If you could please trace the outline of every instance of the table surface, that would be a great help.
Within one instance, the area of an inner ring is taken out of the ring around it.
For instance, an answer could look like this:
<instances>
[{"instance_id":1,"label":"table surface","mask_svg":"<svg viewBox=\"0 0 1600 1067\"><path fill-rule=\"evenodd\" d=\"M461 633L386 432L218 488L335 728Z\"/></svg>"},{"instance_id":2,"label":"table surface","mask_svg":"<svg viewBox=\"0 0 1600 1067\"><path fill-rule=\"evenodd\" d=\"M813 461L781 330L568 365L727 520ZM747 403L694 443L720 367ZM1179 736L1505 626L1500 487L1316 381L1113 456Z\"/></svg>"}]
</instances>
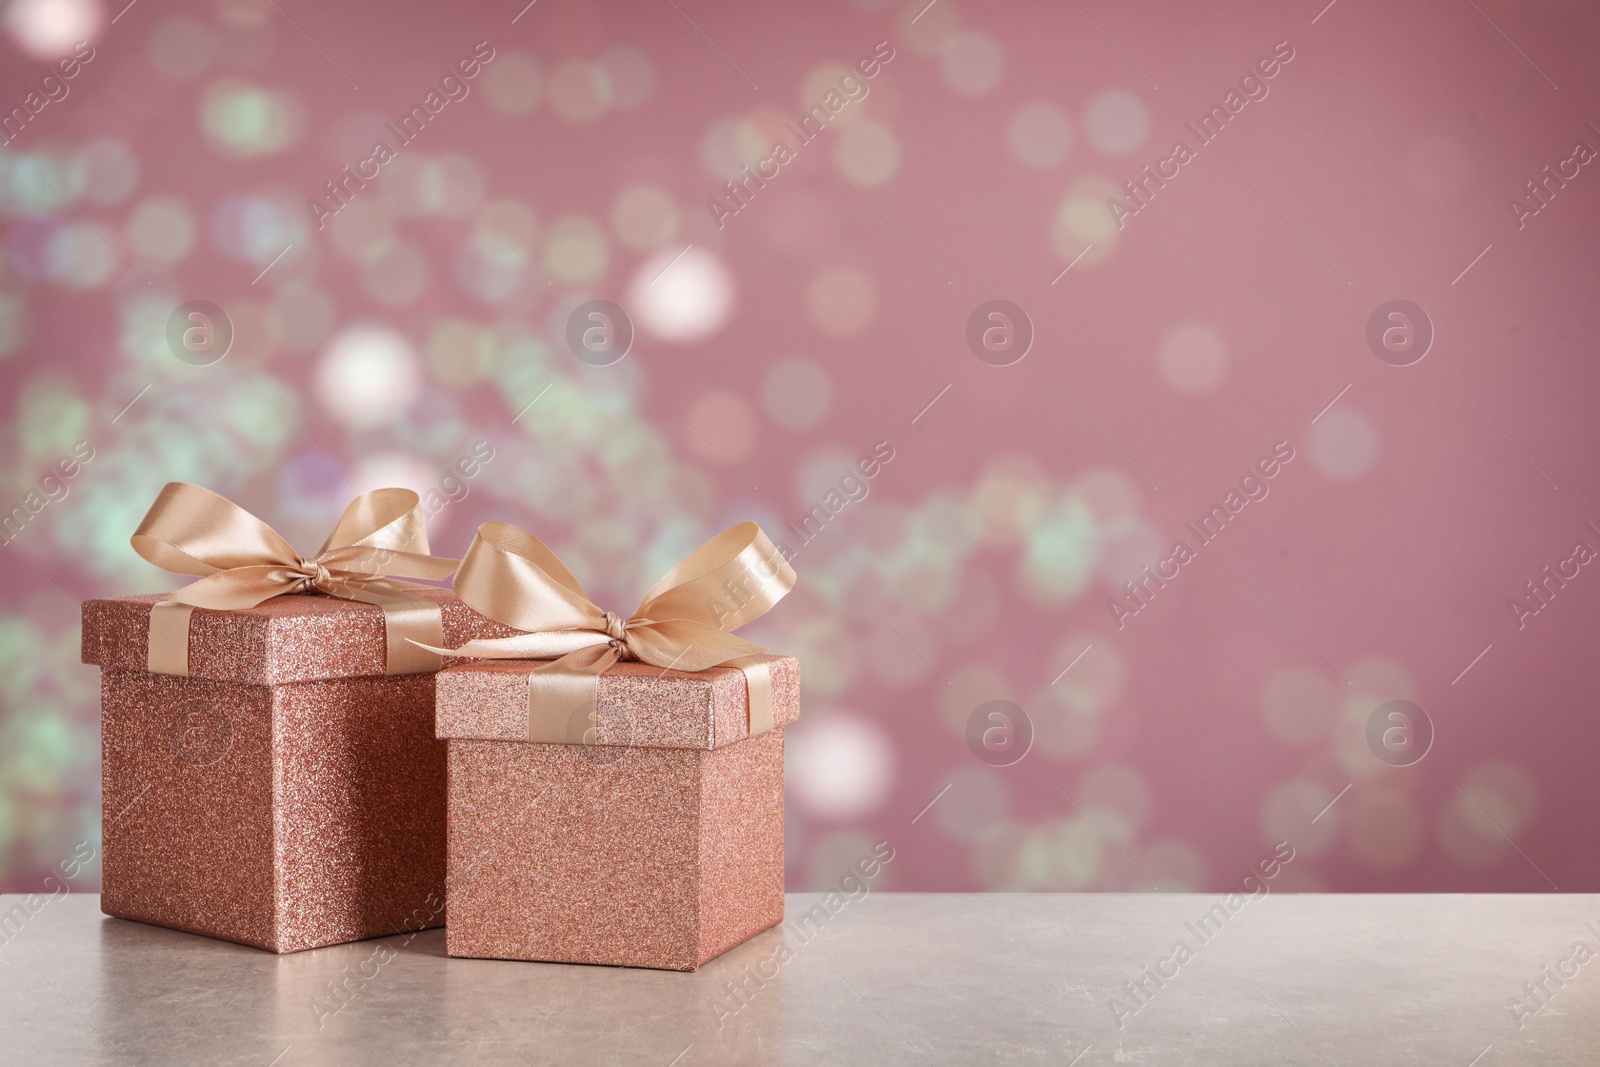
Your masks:
<instances>
[{"instance_id":1,"label":"table surface","mask_svg":"<svg viewBox=\"0 0 1600 1067\"><path fill-rule=\"evenodd\" d=\"M1592 895L1354 896L1272 894L1226 907L1221 897L1184 894L946 895L873 893L856 900L802 893L788 897L789 920L691 973L447 958L439 929L284 956L101 915L94 895L0 901L0 1062L24 1064L228 1064L285 1067L307 1064L638 1064L650 1067L776 1064L935 1065L985 1063L1192 1065L1441 1065L1463 1067L1600 1063L1600 897Z\"/></svg>"}]
</instances>

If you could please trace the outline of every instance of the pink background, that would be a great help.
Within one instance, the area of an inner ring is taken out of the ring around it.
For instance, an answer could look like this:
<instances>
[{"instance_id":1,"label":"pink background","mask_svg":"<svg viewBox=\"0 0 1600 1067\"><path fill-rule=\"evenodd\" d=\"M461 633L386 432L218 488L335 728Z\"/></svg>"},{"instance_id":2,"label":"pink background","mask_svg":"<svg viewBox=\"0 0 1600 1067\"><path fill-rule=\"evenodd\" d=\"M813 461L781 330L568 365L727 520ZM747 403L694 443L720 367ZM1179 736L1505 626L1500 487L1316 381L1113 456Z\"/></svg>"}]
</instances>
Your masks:
<instances>
[{"instance_id":1,"label":"pink background","mask_svg":"<svg viewBox=\"0 0 1600 1067\"><path fill-rule=\"evenodd\" d=\"M1581 3L1168 3L590 3L373 5L12 0L0 74L0 106L16 107L78 37L96 56L0 153L1 512L16 506L80 440L95 456L0 554L0 888L26 891L99 829L97 679L76 660L79 598L174 588L126 540L163 482L189 480L226 494L311 551L357 487L433 487L478 439L496 456L431 523L435 552L458 555L481 520L513 520L551 543L599 601L622 613L675 560L730 523L754 517L777 539L882 440L895 456L795 559L801 587L747 634L804 660L806 718L789 732L789 886L823 887L882 837L897 850L879 885L900 890L1224 888L1288 840L1278 890L1600 890L1594 712L1600 580L1587 565L1522 629L1507 602L1582 539L1599 551L1592 321L1600 176L1589 164L1519 229L1508 200L1581 141L1597 147L1599 11ZM323 231L306 202L482 40L495 58ZM895 58L721 230L706 202L882 40ZM1295 451L1268 487L1120 630L1108 605L1131 572L1158 559L1278 441ZM1281 40L1295 56L1121 231L1105 202L1216 103ZM564 345L567 314L596 296L626 307L639 336L620 364L586 367ZM223 306L237 333L227 358L203 368L177 359L164 334L174 307L199 298ZM967 316L991 298L1019 304L1037 335L1021 362L991 367L966 348ZM1422 306L1436 334L1425 359L1395 368L1367 348L1367 317L1396 297ZM1394 698L1422 706L1436 738L1416 765L1386 767L1364 739L1369 715ZM964 740L974 709L997 698L1023 707L1037 736L1020 762L989 767Z\"/></svg>"}]
</instances>

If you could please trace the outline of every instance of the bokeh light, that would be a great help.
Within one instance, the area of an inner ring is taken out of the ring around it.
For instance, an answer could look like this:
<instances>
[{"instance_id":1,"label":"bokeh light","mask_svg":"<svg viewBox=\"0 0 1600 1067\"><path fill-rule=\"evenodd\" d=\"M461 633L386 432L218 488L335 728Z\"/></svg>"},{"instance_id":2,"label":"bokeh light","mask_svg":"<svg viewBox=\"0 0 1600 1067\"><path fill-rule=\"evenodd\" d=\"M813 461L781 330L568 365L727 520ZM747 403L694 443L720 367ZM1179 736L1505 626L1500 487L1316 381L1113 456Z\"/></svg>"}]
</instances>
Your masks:
<instances>
[{"instance_id":1,"label":"bokeh light","mask_svg":"<svg viewBox=\"0 0 1600 1067\"><path fill-rule=\"evenodd\" d=\"M629 308L639 326L660 340L676 344L693 344L709 339L725 326L734 308L735 292L732 277L717 255L697 247L690 247L680 252L663 251L644 260L637 269L629 288Z\"/></svg>"},{"instance_id":2,"label":"bokeh light","mask_svg":"<svg viewBox=\"0 0 1600 1067\"><path fill-rule=\"evenodd\" d=\"M1030 103L1015 111L1008 127L1008 144L1015 157L1032 167L1043 168L1053 167L1064 159L1072 147L1072 130L1070 121L1062 110L1048 103Z\"/></svg>"},{"instance_id":3,"label":"bokeh light","mask_svg":"<svg viewBox=\"0 0 1600 1067\"><path fill-rule=\"evenodd\" d=\"M1138 94L1122 89L1111 89L1098 94L1089 101L1084 113L1083 126L1085 137L1091 146L1102 153L1115 156L1128 155L1144 144L1149 132L1149 114Z\"/></svg>"},{"instance_id":4,"label":"bokeh light","mask_svg":"<svg viewBox=\"0 0 1600 1067\"><path fill-rule=\"evenodd\" d=\"M1307 450L1316 469L1334 480L1352 480L1360 477L1371 468L1379 453L1379 437L1376 427L1366 415L1348 404L1340 404L1322 414L1310 429L1307 440Z\"/></svg>"},{"instance_id":5,"label":"bokeh light","mask_svg":"<svg viewBox=\"0 0 1600 1067\"><path fill-rule=\"evenodd\" d=\"M357 429L391 421L416 399L421 383L416 356L407 337L392 328L376 325L348 326L330 341L316 367L313 386L321 406L337 421Z\"/></svg>"},{"instance_id":6,"label":"bokeh light","mask_svg":"<svg viewBox=\"0 0 1600 1067\"><path fill-rule=\"evenodd\" d=\"M786 768L795 798L804 811L821 820L846 821L864 816L879 807L889 795L893 785L893 749L879 727L867 719L837 711L805 721L789 730L786 737Z\"/></svg>"},{"instance_id":7,"label":"bokeh light","mask_svg":"<svg viewBox=\"0 0 1600 1067\"><path fill-rule=\"evenodd\" d=\"M857 267L840 266L824 269L813 278L807 290L806 307L810 319L820 332L831 337L849 337L859 334L871 324L876 308L876 288L870 275Z\"/></svg>"},{"instance_id":8,"label":"bokeh light","mask_svg":"<svg viewBox=\"0 0 1600 1067\"><path fill-rule=\"evenodd\" d=\"M102 19L100 5L93 0L11 0L5 15L6 29L18 47L36 59L54 60L70 52L74 44L81 41L93 41L100 27Z\"/></svg>"},{"instance_id":9,"label":"bokeh light","mask_svg":"<svg viewBox=\"0 0 1600 1067\"><path fill-rule=\"evenodd\" d=\"M1181 323L1167 330L1158 343L1156 361L1163 381L1180 392L1191 395L1201 395L1214 391L1226 378L1230 361L1227 344L1213 327L1199 323Z\"/></svg>"},{"instance_id":10,"label":"bokeh light","mask_svg":"<svg viewBox=\"0 0 1600 1067\"><path fill-rule=\"evenodd\" d=\"M946 86L961 96L981 96L993 90L1000 82L1005 66L1004 52L1000 44L990 35L979 32L964 31L951 34L947 40L941 58L941 73Z\"/></svg>"},{"instance_id":11,"label":"bokeh light","mask_svg":"<svg viewBox=\"0 0 1600 1067\"><path fill-rule=\"evenodd\" d=\"M762 391L764 408L771 417L784 426L802 430L815 425L827 414L831 401L832 387L826 368L812 360L789 360L775 364L766 376Z\"/></svg>"}]
</instances>

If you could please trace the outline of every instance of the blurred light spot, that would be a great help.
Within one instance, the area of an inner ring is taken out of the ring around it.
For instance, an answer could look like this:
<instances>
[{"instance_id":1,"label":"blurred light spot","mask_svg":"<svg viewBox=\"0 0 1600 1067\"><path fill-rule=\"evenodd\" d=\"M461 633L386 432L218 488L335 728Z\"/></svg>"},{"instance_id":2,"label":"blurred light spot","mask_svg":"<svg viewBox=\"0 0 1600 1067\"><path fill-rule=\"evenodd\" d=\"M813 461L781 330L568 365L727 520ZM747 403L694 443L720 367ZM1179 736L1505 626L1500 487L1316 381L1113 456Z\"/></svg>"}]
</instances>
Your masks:
<instances>
[{"instance_id":1,"label":"blurred light spot","mask_svg":"<svg viewBox=\"0 0 1600 1067\"><path fill-rule=\"evenodd\" d=\"M1263 722L1275 736L1290 744L1307 745L1327 739L1335 728L1340 704L1339 695L1334 686L1321 672L1306 667L1292 666L1279 670L1268 679L1263 689L1261 703Z\"/></svg>"},{"instance_id":2,"label":"blurred light spot","mask_svg":"<svg viewBox=\"0 0 1600 1067\"><path fill-rule=\"evenodd\" d=\"M840 130L834 152L835 162L843 176L858 185L873 186L880 185L889 180L898 168L900 157L899 142L890 128L872 120L863 120Z\"/></svg>"},{"instance_id":3,"label":"blurred light spot","mask_svg":"<svg viewBox=\"0 0 1600 1067\"><path fill-rule=\"evenodd\" d=\"M1325 475L1338 480L1357 479L1369 470L1377 458L1379 447L1377 430L1367 416L1345 403L1335 406L1320 417L1310 430L1306 444L1314 466Z\"/></svg>"},{"instance_id":4,"label":"blurred light spot","mask_svg":"<svg viewBox=\"0 0 1600 1067\"><path fill-rule=\"evenodd\" d=\"M69 454L75 442L84 440L90 417L88 402L73 387L49 375L40 375L31 379L23 388L17 400L16 430L21 443L30 456L48 456L53 463L59 456Z\"/></svg>"},{"instance_id":5,"label":"blurred light spot","mask_svg":"<svg viewBox=\"0 0 1600 1067\"><path fill-rule=\"evenodd\" d=\"M1101 528L1113 527L1136 518L1141 498L1139 487L1121 472L1109 467L1093 467L1081 474L1070 486L1070 493L1082 500L1089 509L1097 525Z\"/></svg>"},{"instance_id":6,"label":"blurred light spot","mask_svg":"<svg viewBox=\"0 0 1600 1067\"><path fill-rule=\"evenodd\" d=\"M1005 820L1010 810L1006 786L994 769L962 765L948 774L950 788L932 810L945 833L958 841L971 842L979 840L991 829Z\"/></svg>"},{"instance_id":7,"label":"blurred light spot","mask_svg":"<svg viewBox=\"0 0 1600 1067\"><path fill-rule=\"evenodd\" d=\"M292 281L277 289L270 302L267 314L268 326L284 347L292 351L305 352L313 350L327 339L334 326L337 312L334 303L321 286L314 286L298 281Z\"/></svg>"},{"instance_id":8,"label":"blurred light spot","mask_svg":"<svg viewBox=\"0 0 1600 1067\"><path fill-rule=\"evenodd\" d=\"M265 0L219 0L216 6L221 21L227 26L238 29L252 29L259 28L273 16L272 6Z\"/></svg>"},{"instance_id":9,"label":"blurred light spot","mask_svg":"<svg viewBox=\"0 0 1600 1067\"><path fill-rule=\"evenodd\" d=\"M830 445L811 450L800 463L796 477L795 502L803 508L817 503L829 492L837 490L838 480L852 468L855 458L851 451L836 445Z\"/></svg>"},{"instance_id":10,"label":"blurred light spot","mask_svg":"<svg viewBox=\"0 0 1600 1067\"><path fill-rule=\"evenodd\" d=\"M1090 144L1099 151L1111 155L1127 155L1142 145L1148 135L1149 121L1147 110L1140 98L1131 91L1115 89L1099 93L1088 103L1084 118L1085 135Z\"/></svg>"},{"instance_id":11,"label":"blurred light spot","mask_svg":"<svg viewBox=\"0 0 1600 1067\"><path fill-rule=\"evenodd\" d=\"M549 103L552 112L563 121L575 125L585 125L595 122L604 114L610 94L609 82L603 68L587 60L573 59L560 64L552 74L548 88Z\"/></svg>"},{"instance_id":12,"label":"blurred light spot","mask_svg":"<svg viewBox=\"0 0 1600 1067\"><path fill-rule=\"evenodd\" d=\"M1008 140L1011 150L1018 159L1032 167L1045 168L1054 166L1063 160L1071 148L1072 136L1069 119L1059 108L1047 103L1033 103L1024 106L1015 113L1008 128Z\"/></svg>"},{"instance_id":13,"label":"blurred light spot","mask_svg":"<svg viewBox=\"0 0 1600 1067\"><path fill-rule=\"evenodd\" d=\"M991 460L970 494L969 509L977 522L980 540L991 548L1012 549L1038 524L1048 497L1047 480L1036 459L1028 455L1008 453Z\"/></svg>"},{"instance_id":14,"label":"blurred light spot","mask_svg":"<svg viewBox=\"0 0 1600 1067\"><path fill-rule=\"evenodd\" d=\"M755 122L742 118L719 120L710 127L701 142L701 161L707 172L719 182L739 177L741 167L748 165L752 167L767 158L772 148L772 141Z\"/></svg>"},{"instance_id":15,"label":"blurred light spot","mask_svg":"<svg viewBox=\"0 0 1600 1067\"><path fill-rule=\"evenodd\" d=\"M683 427L682 437L687 450L704 460L714 463L731 461L735 463L749 455L756 443L758 426L756 418L748 403L738 396L729 392L715 391L696 402L686 413L690 424Z\"/></svg>"},{"instance_id":16,"label":"blurred light spot","mask_svg":"<svg viewBox=\"0 0 1600 1067\"><path fill-rule=\"evenodd\" d=\"M1397 870L1412 864L1419 854L1426 835L1425 819L1416 804L1408 795L1393 789L1371 786L1347 796L1344 801L1349 804L1347 827L1349 849L1356 859L1367 867L1379 870Z\"/></svg>"},{"instance_id":17,"label":"blurred light spot","mask_svg":"<svg viewBox=\"0 0 1600 1067\"><path fill-rule=\"evenodd\" d=\"M1051 243L1058 255L1068 263L1078 260L1078 267L1097 264L1109 255L1118 237L1118 227L1107 205L1110 198L1122 195L1114 184L1104 178L1090 177L1074 182L1060 203L1051 227Z\"/></svg>"},{"instance_id":18,"label":"blurred light spot","mask_svg":"<svg viewBox=\"0 0 1600 1067\"><path fill-rule=\"evenodd\" d=\"M1074 817L1045 823L1027 832L1019 851L1013 876L1019 889L1034 890L1069 891L1085 888L1100 875L1108 846L1098 832L1082 818Z\"/></svg>"},{"instance_id":19,"label":"blurred light spot","mask_svg":"<svg viewBox=\"0 0 1600 1067\"><path fill-rule=\"evenodd\" d=\"M733 279L717 255L698 247L690 247L680 255L668 248L646 259L637 269L629 288L629 308L641 328L661 340L679 344L691 344L709 339L725 326L733 310L735 296Z\"/></svg>"},{"instance_id":20,"label":"blurred light spot","mask_svg":"<svg viewBox=\"0 0 1600 1067\"><path fill-rule=\"evenodd\" d=\"M864 102L870 95L870 88L866 90L867 96L857 100L850 100L841 87L841 80L849 76L858 84L867 84L854 69L831 61L813 68L803 78L796 98L797 110L802 115L819 106L828 111L825 101L829 93L836 94L839 99L848 101L840 111L830 119L829 125L838 124L841 128L865 118Z\"/></svg>"},{"instance_id":21,"label":"blurred light spot","mask_svg":"<svg viewBox=\"0 0 1600 1067\"><path fill-rule=\"evenodd\" d=\"M231 78L214 83L206 92L201 107L202 128L214 146L227 155L247 158L276 153L291 144L301 132L298 110L286 96Z\"/></svg>"},{"instance_id":22,"label":"blurred light spot","mask_svg":"<svg viewBox=\"0 0 1600 1067\"><path fill-rule=\"evenodd\" d=\"M1048 679L1062 679L1054 684L1057 688L1067 686L1097 706L1105 706L1119 699L1123 691L1126 668L1120 655L1113 645L1103 640L1095 642L1088 633L1077 633L1066 638L1056 646L1051 658ZM1076 660L1069 673L1062 675L1062 671ZM1085 655L1079 656L1091 644L1095 645Z\"/></svg>"},{"instance_id":23,"label":"blurred light spot","mask_svg":"<svg viewBox=\"0 0 1600 1067\"><path fill-rule=\"evenodd\" d=\"M178 262L186 257L194 246L196 235L196 223L187 205L177 197L157 196L142 201L131 213L127 226L128 237L134 249L143 257L166 263Z\"/></svg>"},{"instance_id":24,"label":"blurred light spot","mask_svg":"<svg viewBox=\"0 0 1600 1067\"><path fill-rule=\"evenodd\" d=\"M780 424L798 429L814 426L827 414L831 401L831 385L826 369L814 361L796 359L779 363L770 370L763 385L763 400L766 411Z\"/></svg>"},{"instance_id":25,"label":"blurred light spot","mask_svg":"<svg viewBox=\"0 0 1600 1067\"><path fill-rule=\"evenodd\" d=\"M1120 590L1124 582L1140 580L1144 576L1145 568L1149 568L1148 574L1154 574L1157 561L1165 556L1170 545L1154 525L1144 519L1133 519L1119 524L1114 532L1106 535L1101 558L1101 570L1106 579Z\"/></svg>"},{"instance_id":26,"label":"blurred light spot","mask_svg":"<svg viewBox=\"0 0 1600 1067\"><path fill-rule=\"evenodd\" d=\"M75 152L73 160L81 175L81 189L84 198L94 203L107 205L118 203L130 195L137 184L139 173L139 161L127 143L112 138L100 137L88 141Z\"/></svg>"},{"instance_id":27,"label":"blurred light spot","mask_svg":"<svg viewBox=\"0 0 1600 1067\"><path fill-rule=\"evenodd\" d=\"M813 278L807 290L806 306L810 319L820 332L833 337L850 337L861 333L872 321L876 308L876 291L871 277L860 269L846 266L825 268Z\"/></svg>"},{"instance_id":28,"label":"blurred light spot","mask_svg":"<svg viewBox=\"0 0 1600 1067\"><path fill-rule=\"evenodd\" d=\"M102 284L110 277L118 262L116 253L93 227L82 221L55 228L46 249L46 269L50 276L72 287L82 289L92 288Z\"/></svg>"},{"instance_id":29,"label":"blurred light spot","mask_svg":"<svg viewBox=\"0 0 1600 1067\"><path fill-rule=\"evenodd\" d=\"M1229 366L1228 346L1213 328L1199 323L1183 323L1169 329L1162 337L1157 347L1156 360L1162 379L1177 391L1191 395L1200 395L1213 391L1226 377Z\"/></svg>"},{"instance_id":30,"label":"blurred light spot","mask_svg":"<svg viewBox=\"0 0 1600 1067\"><path fill-rule=\"evenodd\" d=\"M533 111L538 105L542 96L541 68L533 57L523 52L509 49L497 53L495 61L483 71L483 89L490 107L504 115L519 116Z\"/></svg>"},{"instance_id":31,"label":"blurred light spot","mask_svg":"<svg viewBox=\"0 0 1600 1067\"><path fill-rule=\"evenodd\" d=\"M1320 782L1302 778L1279 785L1270 791L1263 800L1261 811L1261 828L1265 841L1292 841L1298 854L1312 856L1324 850L1334 839L1341 821L1343 801L1328 808L1340 789L1332 789Z\"/></svg>"},{"instance_id":32,"label":"blurred light spot","mask_svg":"<svg viewBox=\"0 0 1600 1067\"><path fill-rule=\"evenodd\" d=\"M362 265L362 276L367 292L379 302L392 306L409 303L422 293L428 285L429 273L427 256L416 246L407 242L396 242L381 255Z\"/></svg>"},{"instance_id":33,"label":"blurred light spot","mask_svg":"<svg viewBox=\"0 0 1600 1067\"><path fill-rule=\"evenodd\" d=\"M11 0L5 18L7 30L20 48L36 59L53 61L67 54L75 43L92 39L100 28L102 16L99 5L92 0Z\"/></svg>"},{"instance_id":34,"label":"blurred light spot","mask_svg":"<svg viewBox=\"0 0 1600 1067\"><path fill-rule=\"evenodd\" d=\"M875 811L888 797L892 784L893 748L877 725L841 712L807 720L787 730L789 781L801 806L816 818L845 822Z\"/></svg>"},{"instance_id":35,"label":"blurred light spot","mask_svg":"<svg viewBox=\"0 0 1600 1067\"><path fill-rule=\"evenodd\" d=\"M634 186L625 190L617 199L611 215L613 228L624 245L638 251L648 251L668 245L677 239L681 220L679 211L669 196L662 190L653 186Z\"/></svg>"},{"instance_id":36,"label":"blurred light spot","mask_svg":"<svg viewBox=\"0 0 1600 1067\"><path fill-rule=\"evenodd\" d=\"M407 338L390 327L369 325L347 327L329 343L315 370L313 384L316 397L331 416L348 427L359 429L391 422L414 401L421 386L416 357Z\"/></svg>"},{"instance_id":37,"label":"blurred light spot","mask_svg":"<svg viewBox=\"0 0 1600 1067\"><path fill-rule=\"evenodd\" d=\"M204 72L214 58L217 50L217 39L209 28L192 18L182 15L177 15L161 20L151 33L147 43L147 51L151 64L163 74L177 80L192 80Z\"/></svg>"},{"instance_id":38,"label":"blurred light spot","mask_svg":"<svg viewBox=\"0 0 1600 1067\"><path fill-rule=\"evenodd\" d=\"M427 343L426 360L436 380L455 388L467 388L488 378L494 366L496 349L493 333L470 322L458 319L445 319L435 326Z\"/></svg>"},{"instance_id":39,"label":"blurred light spot","mask_svg":"<svg viewBox=\"0 0 1600 1067\"><path fill-rule=\"evenodd\" d=\"M527 250L537 250L541 237L538 219L530 207L516 200L498 200L483 206L483 218L477 222L473 236L459 251L456 264L456 275L463 288L480 299L492 302L507 300L518 291L528 267Z\"/></svg>"},{"instance_id":40,"label":"blurred light spot","mask_svg":"<svg viewBox=\"0 0 1600 1067\"><path fill-rule=\"evenodd\" d=\"M490 232L477 232L458 251L455 264L455 275L462 288L481 300L492 303L504 301L516 294L524 276L526 264L521 255L501 237Z\"/></svg>"},{"instance_id":41,"label":"blurred light spot","mask_svg":"<svg viewBox=\"0 0 1600 1067\"><path fill-rule=\"evenodd\" d=\"M966 96L980 96L994 89L1001 79L1005 64L1004 52L999 43L987 33L960 31L950 35L946 40L941 57L941 73L946 86L956 93Z\"/></svg>"},{"instance_id":42,"label":"blurred light spot","mask_svg":"<svg viewBox=\"0 0 1600 1067\"><path fill-rule=\"evenodd\" d=\"M1075 597L1085 590L1099 561L1101 552L1088 509L1081 501L1069 498L1051 506L1028 538L1026 551L1020 567L1019 584L1024 595L1038 604L1054 605Z\"/></svg>"},{"instance_id":43,"label":"blurred light spot","mask_svg":"<svg viewBox=\"0 0 1600 1067\"><path fill-rule=\"evenodd\" d=\"M547 271L557 278L573 282L585 282L594 280L604 274L608 261L608 240L603 227L593 220L582 216L568 215L556 220L551 226L546 244L544 260Z\"/></svg>"},{"instance_id":44,"label":"blurred light spot","mask_svg":"<svg viewBox=\"0 0 1600 1067\"><path fill-rule=\"evenodd\" d=\"M623 109L630 109L641 105L650 97L654 84L654 67L648 56L640 50L626 46L615 46L602 53L598 61L610 91L610 105Z\"/></svg>"},{"instance_id":45,"label":"blurred light spot","mask_svg":"<svg viewBox=\"0 0 1600 1067\"><path fill-rule=\"evenodd\" d=\"M265 265L291 244L304 245L309 242L309 216L301 207L249 196L235 196L222 201L213 214L211 226L212 238L220 251L231 258L253 264Z\"/></svg>"}]
</instances>

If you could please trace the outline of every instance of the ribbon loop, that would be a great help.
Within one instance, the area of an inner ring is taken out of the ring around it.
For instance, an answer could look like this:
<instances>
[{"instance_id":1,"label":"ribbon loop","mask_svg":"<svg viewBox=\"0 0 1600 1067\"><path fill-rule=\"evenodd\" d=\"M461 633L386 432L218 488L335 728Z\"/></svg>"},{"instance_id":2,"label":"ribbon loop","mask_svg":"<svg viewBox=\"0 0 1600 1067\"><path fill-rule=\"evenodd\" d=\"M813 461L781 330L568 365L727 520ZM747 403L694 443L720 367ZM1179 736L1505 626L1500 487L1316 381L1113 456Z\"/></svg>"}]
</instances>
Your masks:
<instances>
[{"instance_id":1,"label":"ribbon loop","mask_svg":"<svg viewBox=\"0 0 1600 1067\"><path fill-rule=\"evenodd\" d=\"M483 523L457 571L453 584L465 603L478 612L523 632L511 637L472 641L454 650L423 646L436 653L474 658L548 660L529 673L529 740L572 744L570 725L574 708L598 697L599 675L619 660L638 660L660 668L695 672L719 665L733 666L745 673L750 699L751 737L772 728L771 679L763 662L748 659L764 650L729 632L765 613L792 589L797 579L793 570L756 523L741 523L717 535L679 563L649 591L631 617L624 619L594 604L552 550L533 535L504 522Z\"/></svg>"},{"instance_id":2,"label":"ribbon loop","mask_svg":"<svg viewBox=\"0 0 1600 1067\"><path fill-rule=\"evenodd\" d=\"M277 595L314 592L382 607L388 638L385 674L418 673L438 670L443 661L424 644L442 642L442 612L438 605L409 591L428 587L404 579L442 580L452 574L458 561L429 555L420 498L411 490L391 488L361 494L349 505L317 555L305 558L265 522L214 492L186 483L172 482L163 488L130 541L144 559L166 570L200 578L166 597L153 610L146 667L153 673L188 675L188 622L194 608L242 611Z\"/></svg>"}]
</instances>

